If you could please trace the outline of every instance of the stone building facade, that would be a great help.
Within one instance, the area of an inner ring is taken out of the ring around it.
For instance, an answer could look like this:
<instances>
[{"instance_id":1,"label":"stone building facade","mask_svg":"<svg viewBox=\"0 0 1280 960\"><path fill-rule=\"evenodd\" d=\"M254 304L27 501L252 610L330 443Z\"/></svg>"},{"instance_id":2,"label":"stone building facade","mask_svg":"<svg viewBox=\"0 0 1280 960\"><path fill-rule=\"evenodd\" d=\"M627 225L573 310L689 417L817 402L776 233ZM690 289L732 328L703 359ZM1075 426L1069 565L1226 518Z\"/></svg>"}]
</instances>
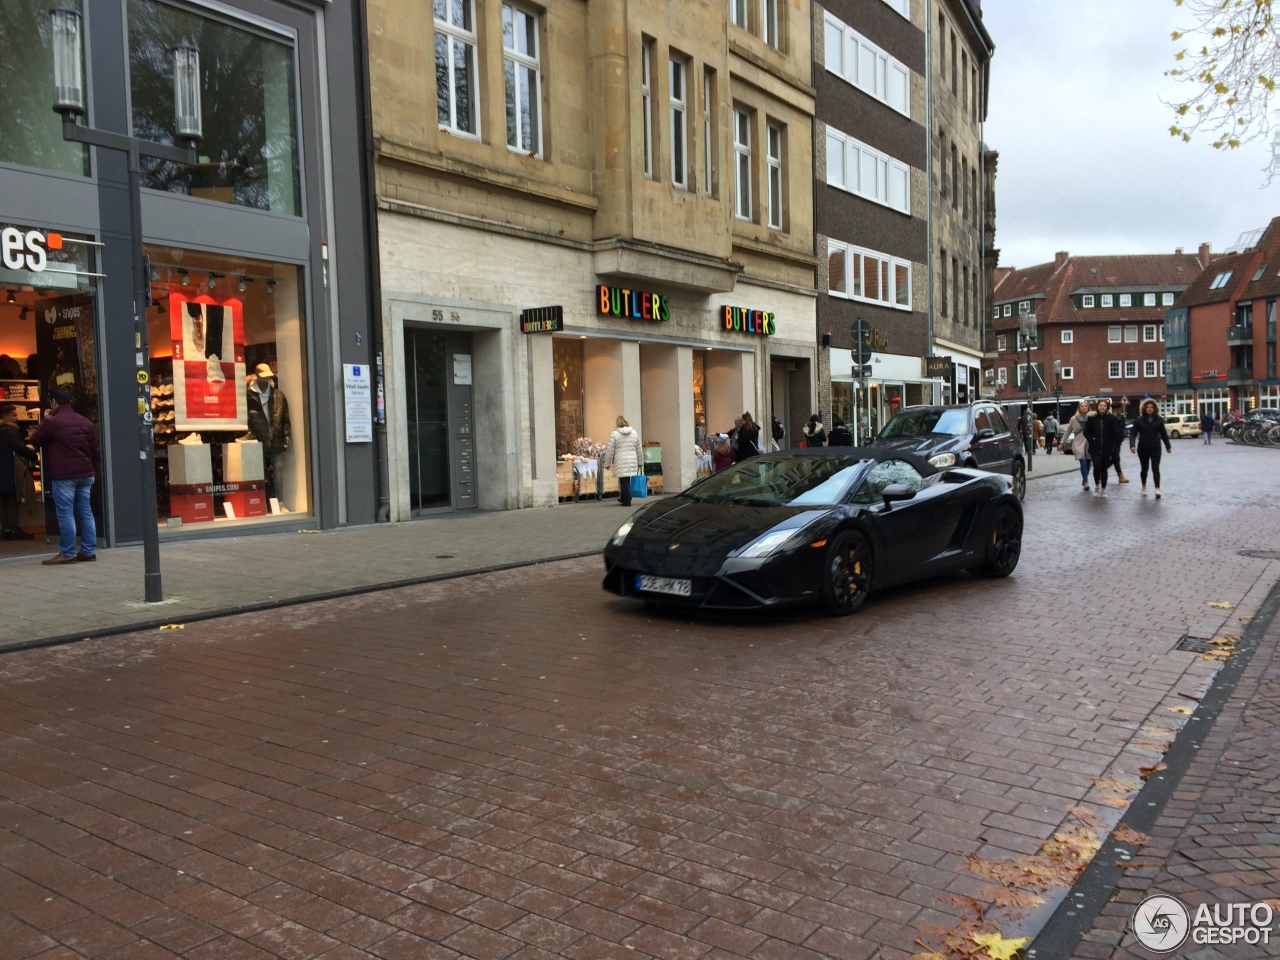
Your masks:
<instances>
[{"instance_id":1,"label":"stone building facade","mask_svg":"<svg viewBox=\"0 0 1280 960\"><path fill-rule=\"evenodd\" d=\"M536 7L500 0L443 0L432 7L413 0L370 0L369 35L392 519L440 509L502 509L557 503L576 485L593 491L599 466L591 455L624 415L644 439L651 485L677 490L694 480L705 462L696 454L746 410L767 424L771 410L798 428L815 400L818 369L811 176L813 107L809 0L730 4L674 4L653 0L552 0Z\"/></svg>"}]
</instances>

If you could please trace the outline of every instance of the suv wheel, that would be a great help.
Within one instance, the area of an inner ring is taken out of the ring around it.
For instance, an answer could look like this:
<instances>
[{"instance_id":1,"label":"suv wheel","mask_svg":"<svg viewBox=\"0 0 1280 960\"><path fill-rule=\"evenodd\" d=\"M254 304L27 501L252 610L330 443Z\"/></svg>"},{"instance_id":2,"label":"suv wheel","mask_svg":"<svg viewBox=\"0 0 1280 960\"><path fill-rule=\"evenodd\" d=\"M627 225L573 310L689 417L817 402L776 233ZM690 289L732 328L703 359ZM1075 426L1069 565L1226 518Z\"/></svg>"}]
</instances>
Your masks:
<instances>
[{"instance_id":1,"label":"suv wheel","mask_svg":"<svg viewBox=\"0 0 1280 960\"><path fill-rule=\"evenodd\" d=\"M1022 459L1015 459L1012 470L1013 491L1020 501L1025 500L1026 484L1026 478L1025 465Z\"/></svg>"}]
</instances>

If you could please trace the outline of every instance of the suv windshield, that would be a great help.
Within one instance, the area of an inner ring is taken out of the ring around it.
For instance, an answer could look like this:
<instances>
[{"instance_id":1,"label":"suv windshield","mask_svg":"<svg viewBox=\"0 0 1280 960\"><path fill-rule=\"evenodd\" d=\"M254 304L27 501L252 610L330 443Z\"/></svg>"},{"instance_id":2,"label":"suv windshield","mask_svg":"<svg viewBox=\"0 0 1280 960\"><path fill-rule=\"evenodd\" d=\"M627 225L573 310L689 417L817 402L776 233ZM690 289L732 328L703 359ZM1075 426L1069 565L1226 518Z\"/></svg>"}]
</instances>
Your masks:
<instances>
[{"instance_id":1,"label":"suv windshield","mask_svg":"<svg viewBox=\"0 0 1280 960\"><path fill-rule=\"evenodd\" d=\"M749 459L719 472L691 487L684 495L701 502L732 503L769 506L829 505L839 503L851 486L860 479L869 461L850 456L845 457L796 455L761 455Z\"/></svg>"},{"instance_id":2,"label":"suv windshield","mask_svg":"<svg viewBox=\"0 0 1280 960\"><path fill-rule=\"evenodd\" d=\"M879 438L884 438L933 434L938 435L963 436L969 432L969 408L947 409L927 409L906 410L894 416L879 434Z\"/></svg>"}]
</instances>

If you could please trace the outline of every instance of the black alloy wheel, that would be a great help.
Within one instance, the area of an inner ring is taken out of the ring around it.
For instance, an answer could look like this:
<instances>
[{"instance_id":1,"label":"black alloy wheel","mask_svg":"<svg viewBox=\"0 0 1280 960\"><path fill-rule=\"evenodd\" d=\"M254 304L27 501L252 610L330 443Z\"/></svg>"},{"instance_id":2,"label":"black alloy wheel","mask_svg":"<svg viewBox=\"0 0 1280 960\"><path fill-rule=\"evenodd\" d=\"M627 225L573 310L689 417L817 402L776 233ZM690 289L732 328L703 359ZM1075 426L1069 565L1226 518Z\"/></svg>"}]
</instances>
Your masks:
<instances>
[{"instance_id":1,"label":"black alloy wheel","mask_svg":"<svg viewBox=\"0 0 1280 960\"><path fill-rule=\"evenodd\" d=\"M985 577L1002 578L1009 576L1016 568L1020 557L1023 526L1022 520L1017 510L1006 503L997 510L986 545L986 554L984 563L980 571Z\"/></svg>"},{"instance_id":2,"label":"black alloy wheel","mask_svg":"<svg viewBox=\"0 0 1280 960\"><path fill-rule=\"evenodd\" d=\"M1025 500L1026 488L1026 474L1025 465L1021 459L1015 459L1012 469L1012 481L1013 491L1020 501Z\"/></svg>"},{"instance_id":3,"label":"black alloy wheel","mask_svg":"<svg viewBox=\"0 0 1280 960\"><path fill-rule=\"evenodd\" d=\"M823 595L828 610L835 615L848 615L859 609L869 596L872 579L872 555L870 545L862 534L852 530L838 533L828 548Z\"/></svg>"}]
</instances>

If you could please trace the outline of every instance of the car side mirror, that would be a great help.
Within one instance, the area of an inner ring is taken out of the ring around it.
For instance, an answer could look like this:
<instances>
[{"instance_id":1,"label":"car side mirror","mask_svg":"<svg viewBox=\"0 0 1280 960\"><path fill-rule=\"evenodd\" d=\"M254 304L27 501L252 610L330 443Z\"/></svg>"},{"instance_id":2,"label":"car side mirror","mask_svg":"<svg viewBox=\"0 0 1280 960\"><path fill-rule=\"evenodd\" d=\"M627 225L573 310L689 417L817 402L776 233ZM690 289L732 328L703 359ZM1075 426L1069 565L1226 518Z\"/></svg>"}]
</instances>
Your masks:
<instances>
[{"instance_id":1,"label":"car side mirror","mask_svg":"<svg viewBox=\"0 0 1280 960\"><path fill-rule=\"evenodd\" d=\"M992 439L995 435L995 431L990 428L982 428L976 432L974 440L975 443L985 440Z\"/></svg>"},{"instance_id":2,"label":"car side mirror","mask_svg":"<svg viewBox=\"0 0 1280 960\"><path fill-rule=\"evenodd\" d=\"M897 483L899 484L890 484L885 487L882 492L882 498L886 507L895 502L910 500L914 497L915 492L909 485Z\"/></svg>"}]
</instances>

